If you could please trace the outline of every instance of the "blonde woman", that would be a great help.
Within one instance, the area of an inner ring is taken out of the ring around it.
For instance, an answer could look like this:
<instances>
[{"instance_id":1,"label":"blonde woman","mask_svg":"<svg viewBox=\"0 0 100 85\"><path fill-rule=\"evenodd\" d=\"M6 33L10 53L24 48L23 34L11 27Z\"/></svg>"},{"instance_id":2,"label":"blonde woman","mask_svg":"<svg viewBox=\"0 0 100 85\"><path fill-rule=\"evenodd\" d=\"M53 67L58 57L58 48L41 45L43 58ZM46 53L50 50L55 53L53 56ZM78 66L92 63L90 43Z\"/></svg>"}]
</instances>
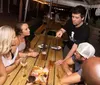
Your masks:
<instances>
[{"instance_id":1,"label":"blonde woman","mask_svg":"<svg viewBox=\"0 0 100 85\"><path fill-rule=\"evenodd\" d=\"M19 52L19 56L23 57L24 55L24 57L27 56L36 57L39 53L34 51L29 48L30 46L29 47L30 43L29 40L26 38L30 35L30 31L29 27L27 23L18 23L15 27L16 36L18 37L19 41L19 47L18 45ZM25 52L25 50L28 50L28 52ZM29 49L30 49L30 50L29 51Z\"/></svg>"},{"instance_id":2,"label":"blonde woman","mask_svg":"<svg viewBox=\"0 0 100 85\"><path fill-rule=\"evenodd\" d=\"M4 63L2 59L3 56L4 58L9 60L10 58L4 55L7 55L11 49L12 43L13 39L14 41L15 36L15 32L13 28L9 26L3 26L1 27L0 28L0 85L3 85L4 81L5 82L7 75L7 71L8 67L5 67ZM16 66L18 62L16 61L17 62L15 66Z\"/></svg>"},{"instance_id":3,"label":"blonde woman","mask_svg":"<svg viewBox=\"0 0 100 85\"><path fill-rule=\"evenodd\" d=\"M18 40L16 36L12 41L11 47L10 51L6 54L2 56L2 61L6 69L6 72L9 73L15 69L19 64L20 60L21 59L17 57L19 57L18 54L18 49L16 41L17 43Z\"/></svg>"}]
</instances>

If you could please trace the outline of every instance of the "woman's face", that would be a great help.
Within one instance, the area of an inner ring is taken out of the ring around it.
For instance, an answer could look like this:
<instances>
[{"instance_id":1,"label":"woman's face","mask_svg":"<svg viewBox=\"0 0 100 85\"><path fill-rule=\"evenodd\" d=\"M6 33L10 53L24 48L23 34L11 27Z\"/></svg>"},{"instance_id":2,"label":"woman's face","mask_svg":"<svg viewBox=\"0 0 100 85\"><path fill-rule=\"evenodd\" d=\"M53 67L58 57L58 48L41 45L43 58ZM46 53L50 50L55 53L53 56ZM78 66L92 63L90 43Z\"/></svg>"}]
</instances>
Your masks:
<instances>
[{"instance_id":1,"label":"woman's face","mask_svg":"<svg viewBox=\"0 0 100 85\"><path fill-rule=\"evenodd\" d=\"M23 24L21 27L22 31L22 35L25 36L29 36L30 34L30 30L28 24Z\"/></svg>"}]
</instances>

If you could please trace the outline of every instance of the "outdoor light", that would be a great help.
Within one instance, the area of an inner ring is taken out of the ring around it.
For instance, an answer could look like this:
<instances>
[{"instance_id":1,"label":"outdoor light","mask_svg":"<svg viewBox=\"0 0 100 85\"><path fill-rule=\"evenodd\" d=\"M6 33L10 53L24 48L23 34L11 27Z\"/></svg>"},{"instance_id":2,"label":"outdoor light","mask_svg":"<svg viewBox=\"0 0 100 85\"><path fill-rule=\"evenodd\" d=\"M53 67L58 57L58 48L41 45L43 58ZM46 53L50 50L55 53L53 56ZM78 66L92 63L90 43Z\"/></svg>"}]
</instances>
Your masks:
<instances>
[{"instance_id":1,"label":"outdoor light","mask_svg":"<svg viewBox=\"0 0 100 85\"><path fill-rule=\"evenodd\" d=\"M32 0L42 4L47 4L49 3L44 0Z\"/></svg>"}]
</instances>

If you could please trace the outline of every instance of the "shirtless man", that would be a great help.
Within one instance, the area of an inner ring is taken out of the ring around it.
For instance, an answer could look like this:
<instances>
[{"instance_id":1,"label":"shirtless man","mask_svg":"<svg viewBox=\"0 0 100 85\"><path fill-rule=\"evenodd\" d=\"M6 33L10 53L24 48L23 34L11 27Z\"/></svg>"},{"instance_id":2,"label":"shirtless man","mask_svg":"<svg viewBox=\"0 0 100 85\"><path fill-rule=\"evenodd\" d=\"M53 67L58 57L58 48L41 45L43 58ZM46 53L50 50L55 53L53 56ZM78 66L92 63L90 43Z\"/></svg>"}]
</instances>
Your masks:
<instances>
[{"instance_id":1,"label":"shirtless man","mask_svg":"<svg viewBox=\"0 0 100 85\"><path fill-rule=\"evenodd\" d=\"M82 66L82 76L87 85L100 85L100 58L98 57L91 57L91 58L85 61Z\"/></svg>"}]
</instances>

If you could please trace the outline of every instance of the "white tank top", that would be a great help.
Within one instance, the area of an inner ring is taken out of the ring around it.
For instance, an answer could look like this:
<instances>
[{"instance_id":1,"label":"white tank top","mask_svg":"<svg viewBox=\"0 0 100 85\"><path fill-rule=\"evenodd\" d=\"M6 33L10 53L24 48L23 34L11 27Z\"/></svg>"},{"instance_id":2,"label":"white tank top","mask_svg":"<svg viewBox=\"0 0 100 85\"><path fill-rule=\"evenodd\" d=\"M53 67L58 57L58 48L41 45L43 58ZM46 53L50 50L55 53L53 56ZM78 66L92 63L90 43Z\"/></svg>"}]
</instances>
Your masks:
<instances>
[{"instance_id":1,"label":"white tank top","mask_svg":"<svg viewBox=\"0 0 100 85\"><path fill-rule=\"evenodd\" d=\"M24 50L26 46L25 42L21 42L18 47L18 51L23 51Z\"/></svg>"},{"instance_id":2,"label":"white tank top","mask_svg":"<svg viewBox=\"0 0 100 85\"><path fill-rule=\"evenodd\" d=\"M10 59L12 60L5 58L6 57L2 56L2 61L5 67L9 66L14 63L16 58L18 54L18 48L16 48L16 51L14 55L13 59Z\"/></svg>"}]
</instances>

